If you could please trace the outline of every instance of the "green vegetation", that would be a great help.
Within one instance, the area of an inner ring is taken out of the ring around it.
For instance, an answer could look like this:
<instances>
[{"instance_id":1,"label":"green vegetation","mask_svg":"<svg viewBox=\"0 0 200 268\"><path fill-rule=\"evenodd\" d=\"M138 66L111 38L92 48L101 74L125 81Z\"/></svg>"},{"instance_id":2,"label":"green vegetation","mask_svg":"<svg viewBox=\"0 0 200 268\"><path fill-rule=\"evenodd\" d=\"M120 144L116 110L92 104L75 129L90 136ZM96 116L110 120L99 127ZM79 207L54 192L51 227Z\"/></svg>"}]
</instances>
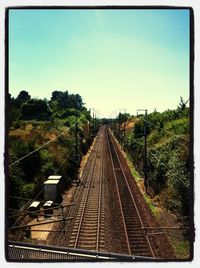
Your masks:
<instances>
[{"instance_id":1,"label":"green vegetation","mask_svg":"<svg viewBox=\"0 0 200 268\"><path fill-rule=\"evenodd\" d=\"M149 208L150 208L151 211L154 216L157 216L158 213L157 208L153 203L151 199L150 200L149 195L145 194L144 193L144 198L146 202L147 203Z\"/></svg>"},{"instance_id":2,"label":"green vegetation","mask_svg":"<svg viewBox=\"0 0 200 268\"><path fill-rule=\"evenodd\" d=\"M132 164L131 161L132 161L129 155L126 155L126 159L129 165L129 166L131 173L136 180L137 182L138 180L138 182L142 180L142 179L139 173Z\"/></svg>"},{"instance_id":3,"label":"green vegetation","mask_svg":"<svg viewBox=\"0 0 200 268\"><path fill-rule=\"evenodd\" d=\"M185 240L183 240L171 239L173 240L174 250L175 248L175 253L178 259L179 258L189 258L189 251L190 245L189 241Z\"/></svg>"},{"instance_id":4,"label":"green vegetation","mask_svg":"<svg viewBox=\"0 0 200 268\"><path fill-rule=\"evenodd\" d=\"M93 135L96 130L91 123L89 128L89 122L91 119L90 112L85 108L81 96L77 94L69 94L68 92L54 91L50 100L32 99L28 92L22 90L16 98L8 96L8 115L9 129L8 152L8 189L10 197L9 200L9 208L19 210L26 202L25 200L12 198L14 196L31 199L43 188L43 183L49 175L57 174L61 175L69 182L76 176L79 165L75 164L73 157L75 153L75 143L76 117L77 119L77 127L78 153L81 159L82 155L86 153L92 140ZM17 161L34 150L35 152L27 157L18 162ZM46 143L48 144L39 150L36 150ZM48 143L48 142L55 138L55 141ZM12 209L9 215L12 215Z\"/></svg>"},{"instance_id":5,"label":"green vegetation","mask_svg":"<svg viewBox=\"0 0 200 268\"><path fill-rule=\"evenodd\" d=\"M181 217L188 218L190 207L190 170L189 147L189 110L182 98L176 110L168 110L162 113L155 111L146 117L140 114L138 118L127 114L119 114L119 117L115 120L104 119L95 121L91 120L90 112L85 107L81 96L77 94L69 94L69 92L54 91L50 100L46 100L32 99L28 92L22 90L16 98L8 96L9 144L8 142L9 164L8 175L9 195L27 198L32 198L42 187L43 183L50 174L59 174L65 177L68 181L76 176L77 168L73 160L75 144L76 116L78 120L77 130L78 132L78 153L80 157L85 154L92 140L93 134L95 134L95 125L102 123L112 123L115 134L119 141L122 143L125 126L126 124L126 139L123 144L129 160L132 164L131 172L139 183L144 176L144 127L146 124L147 142L147 172L148 176L147 187L147 192L154 200L162 203L164 207ZM9 198L9 208L18 209L26 202ZM41 150L37 150L40 146L56 137L63 132L63 134L57 138L55 142L50 143ZM35 153L13 165L11 164L36 149ZM155 212L154 206L151 207L148 196L144 196L153 213Z\"/></svg>"},{"instance_id":6,"label":"green vegetation","mask_svg":"<svg viewBox=\"0 0 200 268\"><path fill-rule=\"evenodd\" d=\"M168 221L168 216L175 214L180 223L188 228L190 220L189 216L191 203L190 196L190 160L189 139L190 141L189 131L190 117L189 110L186 106L186 102L181 98L177 109L173 110L168 110L161 113L155 111L147 116L141 114L138 117L130 116L120 121L119 115L112 123L113 132L123 147L126 153L126 157L132 174L136 180L140 189L143 191L143 196L152 213L162 225L164 220ZM172 245L177 258L189 258L190 242L188 239L189 235L188 229L183 229L173 233L178 237L169 236ZM144 179L144 130L146 127L147 148L146 146L147 158L147 193L145 193ZM161 212L160 208L165 207L168 212L164 219ZM124 125L125 123L126 135L124 141Z\"/></svg>"},{"instance_id":7,"label":"green vegetation","mask_svg":"<svg viewBox=\"0 0 200 268\"><path fill-rule=\"evenodd\" d=\"M144 178L144 128L146 125L147 141L147 167L146 167L148 178L147 185L147 192L154 198L162 202L163 206L170 210L178 216L186 218L189 214L190 206L190 181L189 136L189 109L182 98L176 110L168 110L162 113L155 111L147 116L143 115L139 115L139 118L129 116L129 120L125 122L127 126L131 120L134 122L134 127L126 129L126 138L124 146L130 159L140 176ZM115 133L119 140L119 125L113 127ZM120 128L121 136L121 142L123 139L123 124ZM138 178L136 172L132 170L132 173Z\"/></svg>"}]
</instances>

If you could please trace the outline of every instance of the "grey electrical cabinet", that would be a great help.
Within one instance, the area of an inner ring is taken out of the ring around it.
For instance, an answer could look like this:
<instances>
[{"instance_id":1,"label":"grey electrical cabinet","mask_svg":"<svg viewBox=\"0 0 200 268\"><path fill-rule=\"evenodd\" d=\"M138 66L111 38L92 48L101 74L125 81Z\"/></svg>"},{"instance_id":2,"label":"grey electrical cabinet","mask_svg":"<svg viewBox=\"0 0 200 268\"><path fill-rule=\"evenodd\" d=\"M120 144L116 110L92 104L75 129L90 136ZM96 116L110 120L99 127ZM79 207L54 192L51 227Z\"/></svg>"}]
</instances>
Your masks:
<instances>
[{"instance_id":1,"label":"grey electrical cabinet","mask_svg":"<svg viewBox=\"0 0 200 268\"><path fill-rule=\"evenodd\" d=\"M60 203L62 200L60 180L56 180L54 179L52 180L48 180L44 182L44 200L46 201L51 200L55 203Z\"/></svg>"},{"instance_id":2,"label":"grey electrical cabinet","mask_svg":"<svg viewBox=\"0 0 200 268\"><path fill-rule=\"evenodd\" d=\"M59 186L59 190L60 188L61 194L63 192L66 186L64 182L64 178L60 175L50 175L48 178L48 180L59 180L60 181Z\"/></svg>"}]
</instances>

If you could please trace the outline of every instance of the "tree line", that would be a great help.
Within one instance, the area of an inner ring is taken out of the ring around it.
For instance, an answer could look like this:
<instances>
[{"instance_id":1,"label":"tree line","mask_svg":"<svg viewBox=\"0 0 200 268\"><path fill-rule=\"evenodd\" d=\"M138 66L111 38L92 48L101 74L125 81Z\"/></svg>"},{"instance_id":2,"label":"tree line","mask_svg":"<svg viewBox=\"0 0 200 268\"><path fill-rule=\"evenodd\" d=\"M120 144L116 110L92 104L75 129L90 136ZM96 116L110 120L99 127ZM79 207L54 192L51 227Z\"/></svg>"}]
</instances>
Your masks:
<instances>
[{"instance_id":1,"label":"tree line","mask_svg":"<svg viewBox=\"0 0 200 268\"><path fill-rule=\"evenodd\" d=\"M67 116L75 114L75 110L83 112L89 116L89 114L84 106L82 97L78 94L71 94L67 91L64 92L56 90L52 92L51 100L44 99L32 98L27 91L23 90L18 95L16 98L12 97L11 94L8 94L8 116L9 126L12 122L20 120L52 120L56 118L61 119L66 118Z\"/></svg>"}]
</instances>

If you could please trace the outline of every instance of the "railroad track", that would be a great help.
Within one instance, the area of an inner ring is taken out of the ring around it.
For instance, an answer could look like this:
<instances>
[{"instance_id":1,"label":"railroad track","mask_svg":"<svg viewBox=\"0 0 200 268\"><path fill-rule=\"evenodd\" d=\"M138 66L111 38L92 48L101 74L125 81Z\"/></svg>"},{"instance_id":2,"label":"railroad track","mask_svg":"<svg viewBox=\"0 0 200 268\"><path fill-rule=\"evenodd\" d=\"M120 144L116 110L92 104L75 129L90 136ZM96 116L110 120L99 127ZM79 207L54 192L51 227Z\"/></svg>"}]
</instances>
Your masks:
<instances>
[{"instance_id":1,"label":"railroad track","mask_svg":"<svg viewBox=\"0 0 200 268\"><path fill-rule=\"evenodd\" d=\"M66 216L73 219L65 223L63 231L57 239L57 244L69 248L77 248L101 252L104 251L112 251L113 244L109 239L116 241L116 252L143 257L156 257L153 248L145 231L144 225L141 217L128 180L122 166L121 158L116 142L107 127L104 126L100 129L95 141L82 176L81 181L84 183L78 187L73 202L75 205L68 211ZM114 225L117 230L110 232ZM108 191L108 180L110 186Z\"/></svg>"},{"instance_id":2,"label":"railroad track","mask_svg":"<svg viewBox=\"0 0 200 268\"><path fill-rule=\"evenodd\" d=\"M105 239L104 238L104 210L105 204L101 196L104 194L104 189L102 181L104 176L103 168L103 164L104 146L100 146L103 142L103 135L104 127L99 132L98 137L94 146L93 150L93 154L89 157L93 160L89 162L90 167L89 172L83 175L83 180L85 187L82 187L82 189L77 197L76 208L71 211L71 216L75 218L72 228L68 228L67 231L70 232L70 237L66 246L76 248L82 248L90 250L103 251L105 245L104 244Z\"/></svg>"},{"instance_id":3,"label":"railroad track","mask_svg":"<svg viewBox=\"0 0 200 268\"><path fill-rule=\"evenodd\" d=\"M52 235L49 240L52 244L69 248L90 250L98 252L104 252L102 251L121 253L132 255L139 257L146 257L155 258L155 255L162 256L162 253L157 253L161 243L152 246L145 229L148 223L144 224L143 221L147 215L143 209L138 210L138 205L133 195L134 189L132 182L132 176L128 177L127 173L126 163L115 140L107 126L100 127L100 129L94 141L92 149L81 178L82 183L77 189L73 199L74 206L67 208L62 208L64 215L62 223L56 223L54 232L60 232ZM64 221L65 218L71 219L68 221ZM163 246L160 251L163 251Z\"/></svg>"},{"instance_id":4,"label":"railroad track","mask_svg":"<svg viewBox=\"0 0 200 268\"><path fill-rule=\"evenodd\" d=\"M112 135L108 131L107 136L107 140L112 161L112 167L114 175L116 190L117 188L117 194L123 222L123 226L125 234L127 247L128 249L128 254L133 255L149 257L155 257L152 247L149 240L142 227L144 227L143 223L141 218L135 201L129 185L128 181L124 172L116 149L114 144Z\"/></svg>"}]
</instances>

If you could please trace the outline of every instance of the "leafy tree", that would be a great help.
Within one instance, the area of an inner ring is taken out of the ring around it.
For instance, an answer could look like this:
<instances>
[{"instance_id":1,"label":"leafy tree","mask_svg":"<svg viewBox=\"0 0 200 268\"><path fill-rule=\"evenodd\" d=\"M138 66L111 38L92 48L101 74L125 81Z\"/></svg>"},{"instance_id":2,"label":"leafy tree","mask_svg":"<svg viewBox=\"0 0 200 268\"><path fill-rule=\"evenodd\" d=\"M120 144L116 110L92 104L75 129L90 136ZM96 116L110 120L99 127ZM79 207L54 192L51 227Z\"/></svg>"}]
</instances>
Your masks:
<instances>
[{"instance_id":1,"label":"leafy tree","mask_svg":"<svg viewBox=\"0 0 200 268\"><path fill-rule=\"evenodd\" d=\"M69 112L70 113L73 111L70 109L76 109L80 110L84 110L82 97L78 94L69 94L68 91L64 92L60 91L54 91L53 93L52 91L52 96L50 101L49 104L54 114L56 114L61 118L63 118L67 116ZM75 114L75 110L74 110L74 114Z\"/></svg>"},{"instance_id":2,"label":"leafy tree","mask_svg":"<svg viewBox=\"0 0 200 268\"><path fill-rule=\"evenodd\" d=\"M40 163L41 161L40 156L40 152L38 151L29 156L30 157L25 158L17 164L19 169L23 172L24 176L22 178L25 182L29 182L33 181L35 177L40 171ZM35 141L22 141L19 139L13 138L12 140L10 137L9 144L9 159L11 163L12 163L26 155L36 149L34 142Z\"/></svg>"},{"instance_id":3,"label":"leafy tree","mask_svg":"<svg viewBox=\"0 0 200 268\"><path fill-rule=\"evenodd\" d=\"M8 94L8 100L7 104L8 110L8 118L9 126L11 126L12 122L15 121L19 120L21 115L21 112L20 105L16 104L16 103L15 99L10 95L12 94Z\"/></svg>"},{"instance_id":4,"label":"leafy tree","mask_svg":"<svg viewBox=\"0 0 200 268\"><path fill-rule=\"evenodd\" d=\"M135 138L139 138L143 136L144 134L144 125L143 121L137 121L134 126L134 136Z\"/></svg>"},{"instance_id":5,"label":"leafy tree","mask_svg":"<svg viewBox=\"0 0 200 268\"><path fill-rule=\"evenodd\" d=\"M48 106L46 102L46 101L39 99L31 99L26 103L22 105L22 118L27 120L28 119L38 119L38 120L42 119L46 119L48 118L50 113L49 112Z\"/></svg>"},{"instance_id":6,"label":"leafy tree","mask_svg":"<svg viewBox=\"0 0 200 268\"><path fill-rule=\"evenodd\" d=\"M11 94L8 94L8 104L7 102L8 108L8 116L9 126L11 126L12 122L19 120L21 117L21 109L22 105L29 101L31 98L31 97L28 92L23 90L23 91L20 92L16 98L12 97L11 98Z\"/></svg>"},{"instance_id":7,"label":"leafy tree","mask_svg":"<svg viewBox=\"0 0 200 268\"><path fill-rule=\"evenodd\" d=\"M27 91L24 90L20 92L17 97L16 100L17 101L21 104L20 105L24 103L25 103L31 99L31 97Z\"/></svg>"},{"instance_id":8,"label":"leafy tree","mask_svg":"<svg viewBox=\"0 0 200 268\"><path fill-rule=\"evenodd\" d=\"M130 116L130 114L126 113L122 113L120 112L117 118L117 121L121 123L126 122Z\"/></svg>"}]
</instances>

